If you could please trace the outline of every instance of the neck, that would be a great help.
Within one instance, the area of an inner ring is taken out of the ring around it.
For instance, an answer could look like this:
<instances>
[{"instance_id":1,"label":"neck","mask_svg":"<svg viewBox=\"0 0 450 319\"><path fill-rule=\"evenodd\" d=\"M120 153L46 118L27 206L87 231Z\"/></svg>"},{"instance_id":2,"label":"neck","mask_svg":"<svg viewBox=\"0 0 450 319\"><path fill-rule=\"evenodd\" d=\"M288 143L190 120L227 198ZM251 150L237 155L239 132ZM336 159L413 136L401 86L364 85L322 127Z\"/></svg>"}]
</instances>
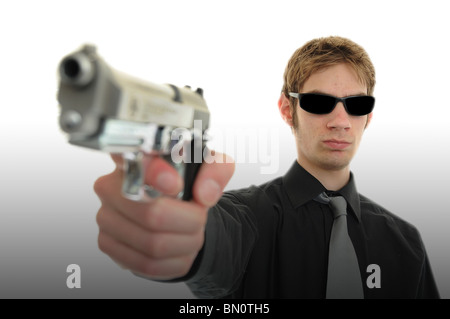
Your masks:
<instances>
[{"instance_id":1,"label":"neck","mask_svg":"<svg viewBox=\"0 0 450 319\"><path fill-rule=\"evenodd\" d=\"M348 182L350 177L350 171L349 166L340 169L332 170L314 166L310 165L306 162L301 161L297 158L297 162L307 171L313 176L328 190L332 191L336 191L340 189L345 186Z\"/></svg>"}]
</instances>

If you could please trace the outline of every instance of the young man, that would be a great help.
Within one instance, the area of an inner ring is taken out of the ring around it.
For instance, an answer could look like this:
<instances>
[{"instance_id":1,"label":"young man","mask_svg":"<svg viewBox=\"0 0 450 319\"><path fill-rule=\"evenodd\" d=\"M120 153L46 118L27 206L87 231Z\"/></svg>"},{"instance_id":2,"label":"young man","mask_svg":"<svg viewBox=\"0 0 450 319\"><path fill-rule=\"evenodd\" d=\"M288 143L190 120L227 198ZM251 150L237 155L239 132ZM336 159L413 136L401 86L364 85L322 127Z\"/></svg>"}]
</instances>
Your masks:
<instances>
[{"instance_id":1,"label":"young man","mask_svg":"<svg viewBox=\"0 0 450 319\"><path fill-rule=\"evenodd\" d=\"M374 102L375 71L367 53L359 45L345 38L329 37L312 40L296 51L290 60L285 71L283 91L278 103L281 116L292 129L297 146L297 159L285 175L264 184L221 194L234 170L234 164L226 157L223 165L217 162L203 165L194 185L192 202L183 202L167 196L145 204L127 201L120 194L122 173L120 159L113 157L118 167L113 173L99 179L94 187L102 202L97 219L100 230L99 247L115 261L135 273L156 280L184 280L197 297L213 298L439 298L427 255L419 234L416 228L358 193L349 165L358 148L364 131L371 121ZM177 194L182 188L181 179L167 163L155 160L150 163L146 182L168 195ZM337 227L332 213L337 206L330 203L334 197L344 198L344 214L345 236L350 237L345 253L334 248ZM353 256L353 262L344 259L344 270L353 270L352 280L339 273L337 287L330 288L334 277L334 257L328 254L336 254L338 259L348 253ZM357 281L355 294L348 295L353 278ZM328 291L337 288L333 295Z\"/></svg>"}]
</instances>

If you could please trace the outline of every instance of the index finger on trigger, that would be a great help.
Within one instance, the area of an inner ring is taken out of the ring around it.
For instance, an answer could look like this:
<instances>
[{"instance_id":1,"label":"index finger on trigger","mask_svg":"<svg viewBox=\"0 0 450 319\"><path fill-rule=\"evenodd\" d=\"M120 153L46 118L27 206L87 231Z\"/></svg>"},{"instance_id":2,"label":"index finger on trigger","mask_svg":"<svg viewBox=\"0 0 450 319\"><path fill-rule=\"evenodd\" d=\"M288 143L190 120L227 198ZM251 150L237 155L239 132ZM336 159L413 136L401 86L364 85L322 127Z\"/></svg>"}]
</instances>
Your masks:
<instances>
[{"instance_id":1,"label":"index finger on trigger","mask_svg":"<svg viewBox=\"0 0 450 319\"><path fill-rule=\"evenodd\" d=\"M146 171L145 176L145 183L150 186L163 193L167 195L172 196L176 195L183 190L184 183L182 178L179 174L176 169L165 160L157 156L149 156L145 158Z\"/></svg>"}]
</instances>

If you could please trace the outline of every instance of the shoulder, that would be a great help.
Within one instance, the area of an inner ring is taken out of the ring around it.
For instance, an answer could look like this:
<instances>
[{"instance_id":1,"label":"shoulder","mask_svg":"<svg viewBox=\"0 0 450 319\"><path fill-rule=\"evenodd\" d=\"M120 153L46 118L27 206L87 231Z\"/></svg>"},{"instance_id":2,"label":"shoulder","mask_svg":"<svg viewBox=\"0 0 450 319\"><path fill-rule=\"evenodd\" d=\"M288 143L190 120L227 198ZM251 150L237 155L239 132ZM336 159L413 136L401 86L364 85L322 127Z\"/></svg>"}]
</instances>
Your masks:
<instances>
[{"instance_id":1,"label":"shoulder","mask_svg":"<svg viewBox=\"0 0 450 319\"><path fill-rule=\"evenodd\" d=\"M362 212L369 215L373 216L382 217L392 220L401 225L405 227L412 228L416 228L414 226L402 218L392 212L383 206L369 198L359 193L361 208Z\"/></svg>"},{"instance_id":2,"label":"shoulder","mask_svg":"<svg viewBox=\"0 0 450 319\"><path fill-rule=\"evenodd\" d=\"M422 250L423 248L421 237L417 228L412 224L401 217L393 213L389 210L365 196L360 194L360 199L362 219L366 229L373 231L384 233L386 236L401 237L401 239L405 240L418 249Z\"/></svg>"}]
</instances>

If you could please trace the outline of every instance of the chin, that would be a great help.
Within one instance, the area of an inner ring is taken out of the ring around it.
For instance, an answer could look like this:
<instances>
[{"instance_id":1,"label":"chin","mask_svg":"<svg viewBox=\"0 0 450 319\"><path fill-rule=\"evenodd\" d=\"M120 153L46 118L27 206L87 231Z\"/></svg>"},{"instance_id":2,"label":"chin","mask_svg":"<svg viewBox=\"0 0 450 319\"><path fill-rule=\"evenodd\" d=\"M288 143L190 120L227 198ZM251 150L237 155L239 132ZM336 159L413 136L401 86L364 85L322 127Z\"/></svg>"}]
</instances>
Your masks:
<instances>
[{"instance_id":1,"label":"chin","mask_svg":"<svg viewBox=\"0 0 450 319\"><path fill-rule=\"evenodd\" d=\"M329 159L321 162L320 165L323 169L333 171L340 171L349 167L350 163L350 160L344 160L340 159L340 160L333 159Z\"/></svg>"}]
</instances>

